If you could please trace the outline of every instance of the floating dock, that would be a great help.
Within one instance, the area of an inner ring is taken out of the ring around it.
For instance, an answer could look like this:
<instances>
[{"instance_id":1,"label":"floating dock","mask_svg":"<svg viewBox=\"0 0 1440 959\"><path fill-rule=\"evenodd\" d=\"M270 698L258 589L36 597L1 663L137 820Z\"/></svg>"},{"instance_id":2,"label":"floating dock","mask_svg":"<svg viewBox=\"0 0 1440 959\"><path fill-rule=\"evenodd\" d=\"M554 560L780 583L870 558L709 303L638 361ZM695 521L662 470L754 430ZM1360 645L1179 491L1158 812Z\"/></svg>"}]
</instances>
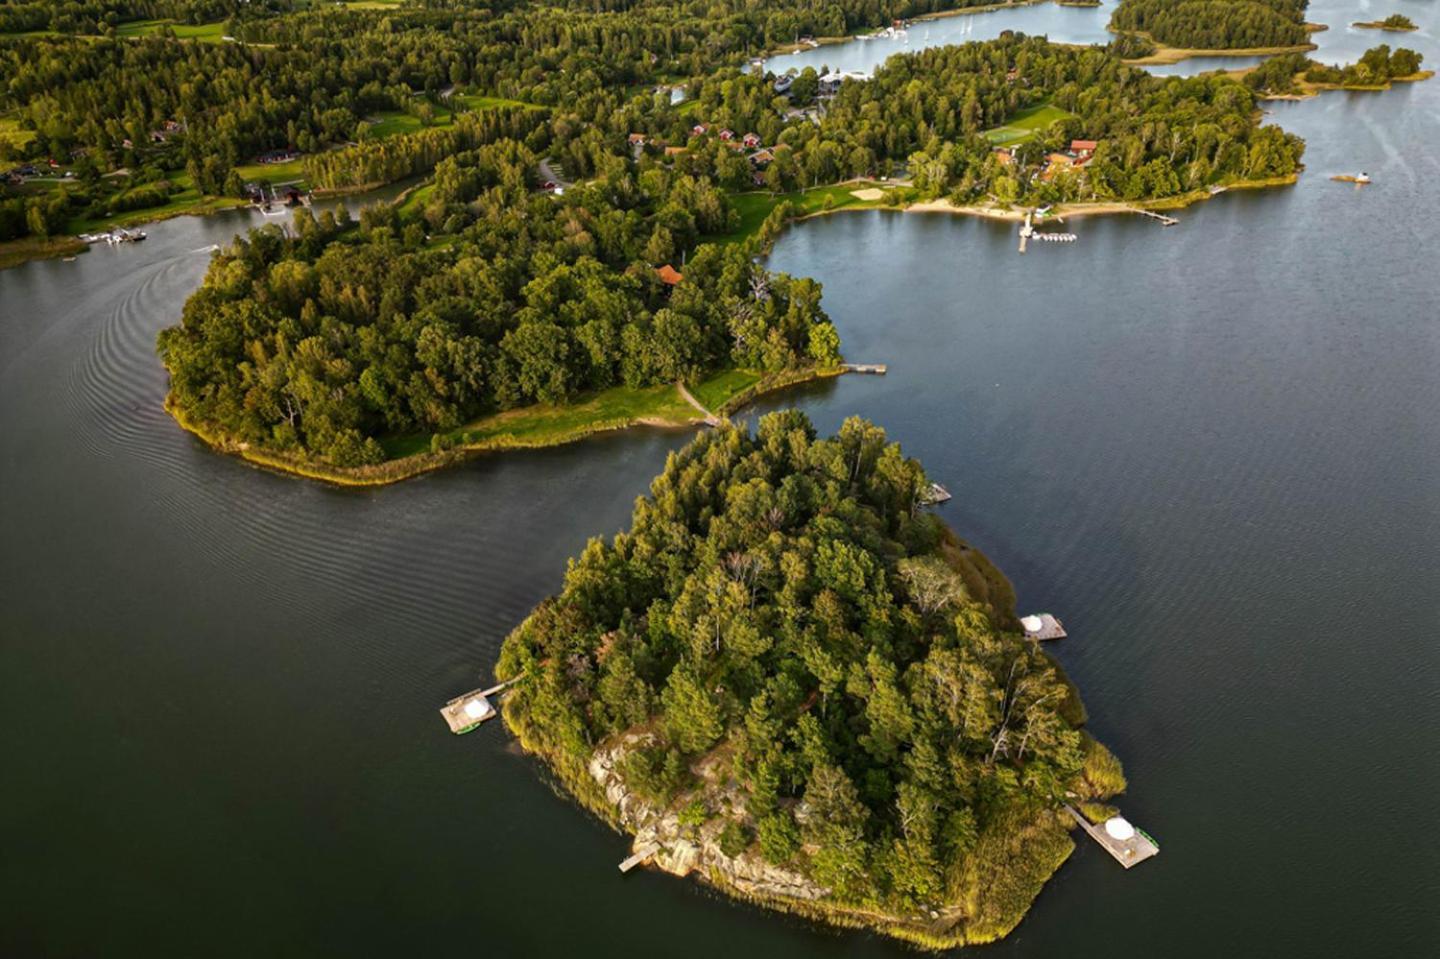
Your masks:
<instances>
[{"instance_id":1,"label":"floating dock","mask_svg":"<svg viewBox=\"0 0 1440 959\"><path fill-rule=\"evenodd\" d=\"M923 502L927 505L936 505L947 501L952 498L952 494L941 484L932 482L923 495Z\"/></svg>"},{"instance_id":2,"label":"floating dock","mask_svg":"<svg viewBox=\"0 0 1440 959\"><path fill-rule=\"evenodd\" d=\"M1059 619L1048 613L1040 613L1021 617L1021 623L1026 637L1042 641L1065 638L1068 634Z\"/></svg>"},{"instance_id":3,"label":"floating dock","mask_svg":"<svg viewBox=\"0 0 1440 959\"><path fill-rule=\"evenodd\" d=\"M487 689L468 692L454 698L441 707L439 711L449 727L451 732L458 735L468 732L498 713L488 698L504 690L513 680Z\"/></svg>"},{"instance_id":4,"label":"floating dock","mask_svg":"<svg viewBox=\"0 0 1440 959\"><path fill-rule=\"evenodd\" d=\"M1095 826L1073 807L1066 804L1065 808L1080 826L1123 866L1128 869L1141 862L1158 854L1159 846L1154 839L1119 816L1113 817L1102 826Z\"/></svg>"},{"instance_id":5,"label":"floating dock","mask_svg":"<svg viewBox=\"0 0 1440 959\"><path fill-rule=\"evenodd\" d=\"M885 375L888 367L884 364L862 364L844 363L840 367L847 372L864 374L881 375Z\"/></svg>"}]
</instances>

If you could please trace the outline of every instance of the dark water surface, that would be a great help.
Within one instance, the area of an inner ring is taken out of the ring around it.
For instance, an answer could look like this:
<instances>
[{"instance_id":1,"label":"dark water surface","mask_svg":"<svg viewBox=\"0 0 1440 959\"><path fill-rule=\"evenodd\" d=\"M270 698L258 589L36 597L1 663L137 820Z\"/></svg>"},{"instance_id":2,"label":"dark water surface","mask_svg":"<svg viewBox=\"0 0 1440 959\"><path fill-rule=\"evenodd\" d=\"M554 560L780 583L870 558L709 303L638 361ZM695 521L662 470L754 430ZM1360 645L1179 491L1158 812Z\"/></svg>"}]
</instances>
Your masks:
<instances>
[{"instance_id":1,"label":"dark water surface","mask_svg":"<svg viewBox=\"0 0 1440 959\"><path fill-rule=\"evenodd\" d=\"M772 264L821 279L851 359L890 363L887 378L851 377L793 398L827 431L855 412L878 421L957 495L943 514L1010 573L1025 608L1057 612L1073 633L1056 651L1084 692L1095 732L1125 761L1132 787L1121 807L1162 842L1162 856L1127 873L1085 840L1011 938L984 953L1030 957L1429 955L1439 933L1440 853L1430 829L1440 776L1440 288L1440 81L1378 95L1342 94L1271 107L1272 119L1308 138L1307 172L1295 189L1216 198L1168 229L1140 219L1076 219L1079 242L1016 254L1014 228L945 216L853 212L810 222L783 237ZM153 341L204 274L205 248L250 222L238 214L156 224L146 244L0 272L0 762L0 956L392 956L472 949L507 955L904 956L908 951L867 934L829 932L718 899L693 882L614 872L627 844L552 794L494 723L467 737L448 736L435 707L488 674L504 634L561 580L564 561L592 535L614 533L682 433L631 434L547 452L496 457L382 491L339 491L268 474L206 451L167 420ZM1311 19L1336 25L1400 9L1429 27L1402 40L1440 61L1434 4L1312 9ZM1331 30L1338 59L1379 40ZM1377 181L1361 191L1327 178L1364 169Z\"/></svg>"}]
</instances>

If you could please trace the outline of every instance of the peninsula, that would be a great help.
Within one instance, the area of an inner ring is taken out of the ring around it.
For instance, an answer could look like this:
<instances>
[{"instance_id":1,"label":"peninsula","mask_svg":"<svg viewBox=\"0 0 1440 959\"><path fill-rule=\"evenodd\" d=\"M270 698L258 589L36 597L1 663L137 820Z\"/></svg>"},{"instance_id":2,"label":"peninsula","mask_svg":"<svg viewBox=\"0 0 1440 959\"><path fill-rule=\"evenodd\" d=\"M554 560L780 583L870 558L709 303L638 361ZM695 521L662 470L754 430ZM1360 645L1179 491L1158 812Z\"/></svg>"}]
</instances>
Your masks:
<instances>
[{"instance_id":1,"label":"peninsula","mask_svg":"<svg viewBox=\"0 0 1440 959\"><path fill-rule=\"evenodd\" d=\"M756 433L729 426L702 435L671 458L634 510L632 528L607 543L595 538L570 565L561 594L545 601L506 639L496 671L501 681L517 680L503 699L503 719L527 750L541 758L578 802L633 838L634 859L698 878L737 898L842 926L871 928L932 950L990 941L1008 934L1073 847L1069 803L1095 823L1114 814L1103 802L1126 786L1118 760L1080 728L1085 716L1075 689L1015 618L1013 588L996 568L924 508L929 479L878 427L852 417L834 437L820 438L804 414L789 411L762 417Z\"/></svg>"}]
</instances>

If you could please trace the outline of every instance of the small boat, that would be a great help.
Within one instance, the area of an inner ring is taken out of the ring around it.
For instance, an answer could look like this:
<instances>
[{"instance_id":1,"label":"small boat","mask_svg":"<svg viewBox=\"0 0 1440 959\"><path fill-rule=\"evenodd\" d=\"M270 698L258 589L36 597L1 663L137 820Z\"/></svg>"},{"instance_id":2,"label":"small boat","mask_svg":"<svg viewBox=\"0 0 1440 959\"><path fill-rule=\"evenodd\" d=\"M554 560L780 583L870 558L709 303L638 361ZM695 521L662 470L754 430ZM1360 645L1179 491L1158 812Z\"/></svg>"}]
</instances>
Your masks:
<instances>
[{"instance_id":1,"label":"small boat","mask_svg":"<svg viewBox=\"0 0 1440 959\"><path fill-rule=\"evenodd\" d=\"M1358 184L1367 184L1371 182L1371 180L1367 173L1362 171L1359 175L1354 178L1354 182Z\"/></svg>"}]
</instances>

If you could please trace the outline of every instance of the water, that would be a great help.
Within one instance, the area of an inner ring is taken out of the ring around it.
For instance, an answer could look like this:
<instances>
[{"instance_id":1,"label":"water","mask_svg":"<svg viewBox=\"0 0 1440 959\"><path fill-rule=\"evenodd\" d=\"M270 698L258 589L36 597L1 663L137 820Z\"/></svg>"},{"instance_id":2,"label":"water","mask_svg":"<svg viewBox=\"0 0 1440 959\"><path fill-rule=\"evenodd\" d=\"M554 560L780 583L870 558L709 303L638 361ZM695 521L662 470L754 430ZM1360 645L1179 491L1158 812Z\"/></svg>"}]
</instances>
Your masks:
<instances>
[{"instance_id":1,"label":"water","mask_svg":"<svg viewBox=\"0 0 1440 959\"><path fill-rule=\"evenodd\" d=\"M844 213L787 231L772 264L821 279L851 359L890 363L888 377L850 377L791 396L828 431L853 412L875 418L957 496L942 513L1011 574L1025 607L1062 615L1073 635L1056 650L1084 693L1095 732L1123 758L1133 787L1122 808L1163 843L1162 856L1128 873L1084 841L1013 936L985 954L1025 957L1423 955L1439 933L1440 854L1427 829L1440 776L1440 654L1440 301L1429 266L1440 238L1440 81L1378 94L1340 94L1270 105L1271 119L1309 139L1308 171L1295 189L1223 196L1183 212L1174 229L1135 219L1075 219L1079 242L1015 253L1014 227L937 215ZM487 674L505 633L561 580L564 561L592 535L613 533L684 433L632 433L547 452L494 457L388 489L344 492L268 474L206 451L159 409L165 383L152 344L204 273L204 248L259 218L244 213L155 224L146 243L0 272L0 755L9 774L0 809L0 956L392 956L471 948L518 955L907 956L909 951L864 933L833 933L716 898L694 883L614 871L627 843L554 795L493 723L466 737L450 737L434 709ZM1360 190L1327 178L1363 168L1377 181ZM1412 33L1405 40L1440 62L1440 44ZM1369 19L1339 6L1320 22ZM1403 10L1435 27L1434 5Z\"/></svg>"}]
</instances>

